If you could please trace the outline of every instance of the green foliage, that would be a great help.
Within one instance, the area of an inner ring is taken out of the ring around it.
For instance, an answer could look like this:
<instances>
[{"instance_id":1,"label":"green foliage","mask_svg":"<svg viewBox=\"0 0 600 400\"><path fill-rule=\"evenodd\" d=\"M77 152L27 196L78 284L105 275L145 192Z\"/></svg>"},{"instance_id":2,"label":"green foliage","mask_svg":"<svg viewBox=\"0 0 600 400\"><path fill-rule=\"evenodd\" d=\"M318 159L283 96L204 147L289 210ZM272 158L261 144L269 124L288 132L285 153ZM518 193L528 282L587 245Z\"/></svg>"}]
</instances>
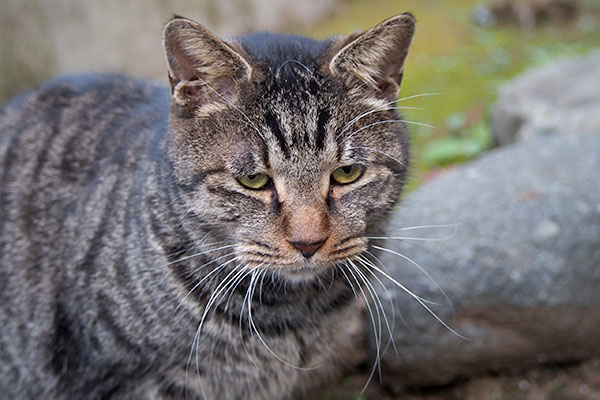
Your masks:
<instances>
[{"instance_id":1,"label":"green foliage","mask_svg":"<svg viewBox=\"0 0 600 400\"><path fill-rule=\"evenodd\" d=\"M463 131L459 132L456 131L430 142L426 145L422 155L422 161L427 168L432 168L438 166L445 166L466 161L491 148L493 144L493 139L491 131L488 124L482 120ZM452 115L462 115L458 113Z\"/></svg>"}]
</instances>

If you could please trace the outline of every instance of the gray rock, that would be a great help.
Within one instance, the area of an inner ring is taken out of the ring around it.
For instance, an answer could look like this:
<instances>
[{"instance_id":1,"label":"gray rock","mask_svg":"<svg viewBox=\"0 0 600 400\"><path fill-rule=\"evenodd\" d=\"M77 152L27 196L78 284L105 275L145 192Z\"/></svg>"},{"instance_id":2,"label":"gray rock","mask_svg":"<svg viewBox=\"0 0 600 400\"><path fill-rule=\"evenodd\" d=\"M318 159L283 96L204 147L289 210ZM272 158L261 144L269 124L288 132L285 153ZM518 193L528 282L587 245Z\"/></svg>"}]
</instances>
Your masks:
<instances>
[{"instance_id":1,"label":"gray rock","mask_svg":"<svg viewBox=\"0 0 600 400\"><path fill-rule=\"evenodd\" d=\"M492 109L492 121L493 133L498 143L502 145L529 138L561 132L600 132L600 53L596 52L584 58L566 61L525 73L502 88L497 102Z\"/></svg>"},{"instance_id":2,"label":"gray rock","mask_svg":"<svg viewBox=\"0 0 600 400\"><path fill-rule=\"evenodd\" d=\"M434 303L424 303L457 334L452 332L429 313L424 306L386 278L381 278L386 287L375 284L390 324L397 351L390 346L382 357L384 381L414 384L443 384L457 377L493 370L521 368L541 362L576 360L600 353L600 177L600 133L542 137L496 150L469 164L447 173L413 192L394 215L389 236L411 237L416 239L372 241L403 256L382 251L378 258L392 277L416 295ZM383 346L388 343L385 324L382 322ZM375 337L371 335L371 353L375 354ZM445 224L452 226L417 228L421 226ZM432 276L431 280L412 261Z\"/></svg>"}]
</instances>

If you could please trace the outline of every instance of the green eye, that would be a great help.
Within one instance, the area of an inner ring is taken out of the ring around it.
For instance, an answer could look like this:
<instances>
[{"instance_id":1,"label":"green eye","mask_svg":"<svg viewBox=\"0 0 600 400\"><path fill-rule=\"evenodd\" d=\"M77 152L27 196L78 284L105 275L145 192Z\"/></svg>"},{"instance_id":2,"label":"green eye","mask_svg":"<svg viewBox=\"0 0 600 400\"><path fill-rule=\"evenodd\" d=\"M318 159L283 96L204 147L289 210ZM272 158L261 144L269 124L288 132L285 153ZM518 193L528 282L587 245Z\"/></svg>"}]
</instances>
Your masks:
<instances>
[{"instance_id":1,"label":"green eye","mask_svg":"<svg viewBox=\"0 0 600 400\"><path fill-rule=\"evenodd\" d=\"M241 176L237 179L242 185L248 188L257 190L263 188L267 184L269 180L269 176L263 173L252 175L247 175Z\"/></svg>"},{"instance_id":2,"label":"green eye","mask_svg":"<svg viewBox=\"0 0 600 400\"><path fill-rule=\"evenodd\" d=\"M360 166L356 165L351 165L347 166L341 167L333 171L332 175L331 175L335 182L339 184L348 184L353 182L357 180L362 174L363 170Z\"/></svg>"}]
</instances>

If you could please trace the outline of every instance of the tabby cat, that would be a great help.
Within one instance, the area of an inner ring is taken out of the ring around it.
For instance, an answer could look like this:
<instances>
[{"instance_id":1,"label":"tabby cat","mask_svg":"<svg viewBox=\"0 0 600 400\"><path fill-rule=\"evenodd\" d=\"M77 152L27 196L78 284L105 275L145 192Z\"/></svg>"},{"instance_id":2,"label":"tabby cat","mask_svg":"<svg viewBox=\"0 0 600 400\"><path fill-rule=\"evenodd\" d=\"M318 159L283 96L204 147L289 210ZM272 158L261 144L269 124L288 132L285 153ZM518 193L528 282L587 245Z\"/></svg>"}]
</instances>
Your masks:
<instances>
[{"instance_id":1,"label":"tabby cat","mask_svg":"<svg viewBox=\"0 0 600 400\"><path fill-rule=\"evenodd\" d=\"M0 115L0 358L0 397L7 399L291 399L328 372L356 345L347 326L356 314L356 292L371 274L357 259L368 249L368 235L380 231L403 186L408 155L406 129L395 106L403 74L403 64L416 26L411 14L392 17L364 33L318 41L296 36L259 33L224 41L190 19L175 17L164 28L164 43L171 89L119 76L83 75L60 78L7 105Z\"/></svg>"}]
</instances>

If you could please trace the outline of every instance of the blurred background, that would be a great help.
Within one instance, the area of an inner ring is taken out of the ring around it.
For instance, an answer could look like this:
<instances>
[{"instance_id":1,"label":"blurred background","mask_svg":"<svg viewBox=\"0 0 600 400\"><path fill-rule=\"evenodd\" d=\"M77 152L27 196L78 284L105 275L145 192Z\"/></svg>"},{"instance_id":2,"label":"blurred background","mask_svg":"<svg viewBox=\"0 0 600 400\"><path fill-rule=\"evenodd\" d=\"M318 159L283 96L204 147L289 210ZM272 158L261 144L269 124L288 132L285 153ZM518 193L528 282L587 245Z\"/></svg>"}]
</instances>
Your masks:
<instances>
[{"instance_id":1,"label":"blurred background","mask_svg":"<svg viewBox=\"0 0 600 400\"><path fill-rule=\"evenodd\" d=\"M111 0L101 2L70 0L1 0L0 5L0 104L52 77L73 72L116 72L166 82L166 72L161 45L161 31L164 24L174 14L191 17L223 37L239 35L255 30L285 31L320 38L366 29L390 16L407 11L417 15L418 30L407 62L401 97L410 97L400 105L421 108L404 112L406 119L433 126L410 125L413 141L412 189L439 168L465 161L494 146L489 119L489 107L494 101L501 85L522 71L567 57L585 54L600 46L600 0L485 0L479 1L451 0L259 0L130 0L126 2Z\"/></svg>"},{"instance_id":2,"label":"blurred background","mask_svg":"<svg viewBox=\"0 0 600 400\"><path fill-rule=\"evenodd\" d=\"M564 59L584 56L600 49L600 0L379 0L375 1L363 0L131 0L127 1L31 0L0 0L0 105L47 80L63 74L82 72L115 72L167 83L161 40L162 26L174 14L191 17L222 37L240 35L257 29L294 33L318 38L364 30L393 15L410 10L418 19L417 32L407 61L399 105L414 108L403 111L405 118L418 124L409 124L413 145L410 190L435 177L443 170L472 159L499 145L493 134L492 110L503 86L524 71L558 62ZM561 389L576 381L578 391L596 384L600 391L600 358L577 368L551 372L545 370L509 377L488 376L456 389L427 391L401 398L420 399L586 399L594 397L561 396ZM372 382L364 395L359 393L366 380L364 372L342 376L320 399L391 399L385 385ZM539 397L523 396L526 391L533 393L534 384Z\"/></svg>"}]
</instances>

